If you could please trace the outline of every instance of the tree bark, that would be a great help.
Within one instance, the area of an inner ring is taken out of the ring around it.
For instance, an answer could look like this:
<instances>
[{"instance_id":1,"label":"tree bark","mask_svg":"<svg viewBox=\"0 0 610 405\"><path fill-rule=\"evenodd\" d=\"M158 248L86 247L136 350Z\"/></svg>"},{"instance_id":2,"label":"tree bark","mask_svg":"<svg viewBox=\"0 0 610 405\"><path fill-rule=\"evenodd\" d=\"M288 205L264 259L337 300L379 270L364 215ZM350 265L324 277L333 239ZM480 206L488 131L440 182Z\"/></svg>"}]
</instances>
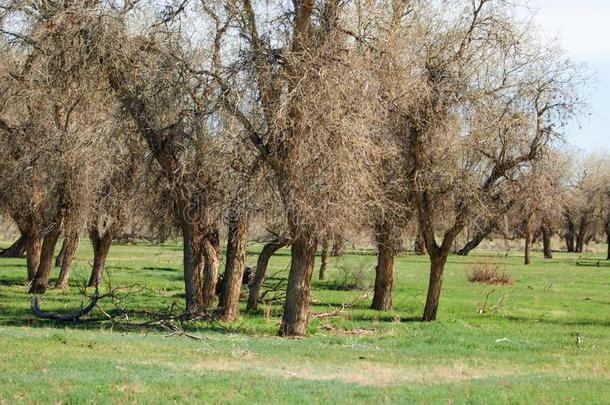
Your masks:
<instances>
[{"instance_id":1,"label":"tree bark","mask_svg":"<svg viewBox=\"0 0 610 405\"><path fill-rule=\"evenodd\" d=\"M264 245L262 250L258 257L256 269L254 277L249 289L249 295L247 305L247 311L256 311L258 307L258 303L262 286L265 276L269 261L275 252L289 243L287 239L280 241L275 241Z\"/></svg>"},{"instance_id":2,"label":"tree bark","mask_svg":"<svg viewBox=\"0 0 610 405\"><path fill-rule=\"evenodd\" d=\"M246 253L248 230L249 225L247 215L239 213L233 216L229 221L228 237L224 278L224 287L220 297L219 308L219 316L221 320L229 322L236 320L239 315L239 300L245 266Z\"/></svg>"},{"instance_id":3,"label":"tree bark","mask_svg":"<svg viewBox=\"0 0 610 405\"><path fill-rule=\"evenodd\" d=\"M67 288L68 284L69 275L71 270L74 257L79 245L79 237L77 232L75 232L67 235L62 245L63 254L58 255L57 260L61 255L60 265L61 269L59 277L56 283L55 287L61 289Z\"/></svg>"},{"instance_id":4,"label":"tree bark","mask_svg":"<svg viewBox=\"0 0 610 405\"><path fill-rule=\"evenodd\" d=\"M22 234L11 246L5 249L0 252L0 257L7 258L19 258L23 257L26 252L27 241L27 237Z\"/></svg>"},{"instance_id":5,"label":"tree bark","mask_svg":"<svg viewBox=\"0 0 610 405\"><path fill-rule=\"evenodd\" d=\"M26 246L26 257L28 276L28 281L33 281L36 275L40 261L41 253L42 238L37 235L31 235L27 237Z\"/></svg>"},{"instance_id":6,"label":"tree bark","mask_svg":"<svg viewBox=\"0 0 610 405\"><path fill-rule=\"evenodd\" d=\"M108 230L100 237L96 230L91 233L91 237L94 253L94 262L88 285L90 287L98 286L102 279L104 269L107 256L111 246L113 237L112 236L112 231Z\"/></svg>"},{"instance_id":7,"label":"tree bark","mask_svg":"<svg viewBox=\"0 0 610 405\"><path fill-rule=\"evenodd\" d=\"M545 259L551 259L553 258L552 254L551 243L551 232L548 226L544 223L543 224L541 228L541 229L543 244L543 254Z\"/></svg>"},{"instance_id":8,"label":"tree bark","mask_svg":"<svg viewBox=\"0 0 610 405\"><path fill-rule=\"evenodd\" d=\"M301 234L293 240L291 247L291 264L283 316L279 332L280 336L302 336L306 334L308 318L309 296L312 275L315 262L315 256L317 244L315 237L308 235Z\"/></svg>"},{"instance_id":9,"label":"tree bark","mask_svg":"<svg viewBox=\"0 0 610 405\"><path fill-rule=\"evenodd\" d=\"M34 294L44 294L46 291L51 272L56 245L61 233L60 229L52 229L44 238L40 254L40 260L37 271L30 288L29 293Z\"/></svg>"},{"instance_id":10,"label":"tree bark","mask_svg":"<svg viewBox=\"0 0 610 405\"><path fill-rule=\"evenodd\" d=\"M327 280L327 272L329 257L330 244L328 239L324 239L322 243L321 258L321 263L319 271L319 280L323 281Z\"/></svg>"},{"instance_id":11,"label":"tree bark","mask_svg":"<svg viewBox=\"0 0 610 405\"><path fill-rule=\"evenodd\" d=\"M213 306L216 295L218 276L218 271L220 250L220 246L218 234L215 232L211 235L209 235L204 239L203 244L202 251L204 263L203 268L203 288L202 292L203 296L203 307L207 309Z\"/></svg>"},{"instance_id":12,"label":"tree bark","mask_svg":"<svg viewBox=\"0 0 610 405\"><path fill-rule=\"evenodd\" d=\"M394 267L394 260L395 252L392 246L392 240L388 233L379 235L377 244L378 250L378 256L376 270L374 295L371 308L380 311L386 311L392 309L392 294Z\"/></svg>"},{"instance_id":13,"label":"tree bark","mask_svg":"<svg viewBox=\"0 0 610 405\"><path fill-rule=\"evenodd\" d=\"M62 243L60 250L60 251L56 257L55 262L55 267L62 267L62 265L66 250L68 241L68 237L66 236Z\"/></svg>"},{"instance_id":14,"label":"tree bark","mask_svg":"<svg viewBox=\"0 0 610 405\"><path fill-rule=\"evenodd\" d=\"M525 245L524 254L524 263L525 265L529 265L531 261L530 260L530 253L531 237L531 233L529 221L526 221L524 224Z\"/></svg>"},{"instance_id":15,"label":"tree bark","mask_svg":"<svg viewBox=\"0 0 610 405\"><path fill-rule=\"evenodd\" d=\"M204 242L203 237L197 229L197 224L185 218L181 219L181 227L183 239L183 265L185 289L186 307L186 313L190 316L199 314L205 309L201 275L203 270L204 264L202 250ZM210 293L214 294L214 290Z\"/></svg>"},{"instance_id":16,"label":"tree bark","mask_svg":"<svg viewBox=\"0 0 610 405\"><path fill-rule=\"evenodd\" d=\"M426 302L422 319L422 321L427 322L436 320L440 299L444 269L447 259L449 251L440 251L435 254L430 254L430 272L428 289Z\"/></svg>"}]
</instances>

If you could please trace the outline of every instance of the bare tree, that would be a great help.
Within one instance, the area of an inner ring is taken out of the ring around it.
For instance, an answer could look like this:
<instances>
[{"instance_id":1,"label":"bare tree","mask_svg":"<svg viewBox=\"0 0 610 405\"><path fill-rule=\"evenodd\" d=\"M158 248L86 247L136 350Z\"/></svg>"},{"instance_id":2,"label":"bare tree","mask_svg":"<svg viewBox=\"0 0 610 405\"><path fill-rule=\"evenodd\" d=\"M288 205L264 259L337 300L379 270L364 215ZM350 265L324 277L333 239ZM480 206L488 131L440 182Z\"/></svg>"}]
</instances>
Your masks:
<instances>
[{"instance_id":1,"label":"bare tree","mask_svg":"<svg viewBox=\"0 0 610 405\"><path fill-rule=\"evenodd\" d=\"M582 77L578 68L559 57L555 49L537 44L524 27L514 23L508 5L501 1L484 0L471 3L467 13L463 12L466 2L444 7L431 5L417 9L399 21L402 42L392 40L386 47L394 55L395 86L385 86L383 97L392 113L406 158L405 173L412 191L411 198L417 208L419 223L431 263L429 286L423 321L435 320L438 308L445 264L455 240L478 210L483 209L503 190L505 183L519 181L531 163L540 159L542 153L559 134L559 130L580 104L576 89Z\"/></svg>"}]
</instances>

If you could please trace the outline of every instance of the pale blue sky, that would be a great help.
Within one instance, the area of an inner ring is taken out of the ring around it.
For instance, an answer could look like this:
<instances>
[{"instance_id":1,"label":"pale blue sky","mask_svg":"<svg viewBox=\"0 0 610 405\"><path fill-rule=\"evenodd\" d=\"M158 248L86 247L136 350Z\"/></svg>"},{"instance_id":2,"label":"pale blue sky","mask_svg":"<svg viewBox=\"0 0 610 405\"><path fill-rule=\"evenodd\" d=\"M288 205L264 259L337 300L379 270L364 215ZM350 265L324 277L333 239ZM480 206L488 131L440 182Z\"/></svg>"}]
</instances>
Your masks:
<instances>
[{"instance_id":1,"label":"pale blue sky","mask_svg":"<svg viewBox=\"0 0 610 405\"><path fill-rule=\"evenodd\" d=\"M567 139L571 144L586 151L593 151L601 149L610 150L610 0L529 0L527 4L536 11L536 20L546 36L553 38L558 37L570 57L577 62L584 62L595 75L595 80L590 90L590 117L584 117L579 124L570 129Z\"/></svg>"}]
</instances>

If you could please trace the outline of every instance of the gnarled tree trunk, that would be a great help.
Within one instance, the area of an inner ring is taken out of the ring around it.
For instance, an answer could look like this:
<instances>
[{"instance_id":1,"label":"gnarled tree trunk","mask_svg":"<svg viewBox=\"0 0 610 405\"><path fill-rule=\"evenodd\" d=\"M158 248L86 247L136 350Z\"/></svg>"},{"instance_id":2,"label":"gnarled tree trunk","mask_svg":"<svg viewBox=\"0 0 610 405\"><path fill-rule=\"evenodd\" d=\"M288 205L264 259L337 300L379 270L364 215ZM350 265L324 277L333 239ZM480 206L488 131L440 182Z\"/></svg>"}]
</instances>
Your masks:
<instances>
[{"instance_id":1,"label":"gnarled tree trunk","mask_svg":"<svg viewBox=\"0 0 610 405\"><path fill-rule=\"evenodd\" d=\"M282 336L302 336L306 334L308 318L309 298L312 274L314 266L317 243L313 236L302 233L294 239L291 246L291 255L292 257L285 303L283 315L279 333Z\"/></svg>"},{"instance_id":2,"label":"gnarled tree trunk","mask_svg":"<svg viewBox=\"0 0 610 405\"><path fill-rule=\"evenodd\" d=\"M258 258L254 278L250 286L247 307L247 311L256 311L258 307L258 303L260 295L260 291L264 280L269 261L275 252L289 243L288 239L265 244Z\"/></svg>"},{"instance_id":3,"label":"gnarled tree trunk","mask_svg":"<svg viewBox=\"0 0 610 405\"><path fill-rule=\"evenodd\" d=\"M326 237L322 242L321 259L321 263L319 271L319 280L323 281L327 279L327 271L328 267L330 242Z\"/></svg>"},{"instance_id":4,"label":"gnarled tree trunk","mask_svg":"<svg viewBox=\"0 0 610 405\"><path fill-rule=\"evenodd\" d=\"M90 233L90 236L94 252L94 262L88 285L90 287L98 286L102 279L102 277L105 266L106 259L112 243L112 233L109 229L102 235L100 236L96 229Z\"/></svg>"},{"instance_id":5,"label":"gnarled tree trunk","mask_svg":"<svg viewBox=\"0 0 610 405\"><path fill-rule=\"evenodd\" d=\"M66 250L68 241L68 237L66 236L62 243L60 250L56 257L55 262L55 267L62 267L62 265Z\"/></svg>"},{"instance_id":6,"label":"gnarled tree trunk","mask_svg":"<svg viewBox=\"0 0 610 405\"><path fill-rule=\"evenodd\" d=\"M202 251L204 263L203 270L203 288L202 292L203 296L203 307L206 309L211 308L214 303L216 296L218 277L218 272L220 249L220 242L218 232L214 231L206 236L203 242Z\"/></svg>"},{"instance_id":7,"label":"gnarled tree trunk","mask_svg":"<svg viewBox=\"0 0 610 405\"><path fill-rule=\"evenodd\" d=\"M245 266L246 252L248 232L248 220L247 215L239 213L233 216L229 221L228 241L227 246L226 264L224 276L224 287L220 297L219 308L220 319L224 321L234 321L239 315L239 299Z\"/></svg>"},{"instance_id":8,"label":"gnarled tree trunk","mask_svg":"<svg viewBox=\"0 0 610 405\"><path fill-rule=\"evenodd\" d=\"M422 319L425 322L436 320L440 299L444 269L447 259L449 251L444 252L439 250L439 252L430 255L430 269L429 282L426 302Z\"/></svg>"},{"instance_id":9,"label":"gnarled tree trunk","mask_svg":"<svg viewBox=\"0 0 610 405\"><path fill-rule=\"evenodd\" d=\"M182 219L181 227L183 239L183 263L186 306L186 313L189 315L196 315L200 313L205 309L201 275L203 271L204 262L202 250L204 243L203 236L198 230L197 224L192 222L187 219ZM214 290L210 293L214 294Z\"/></svg>"},{"instance_id":10,"label":"gnarled tree trunk","mask_svg":"<svg viewBox=\"0 0 610 405\"><path fill-rule=\"evenodd\" d=\"M41 252L42 238L36 234L32 234L27 237L26 244L26 257L28 276L28 281L33 281L36 275L40 261L41 256Z\"/></svg>"},{"instance_id":11,"label":"gnarled tree trunk","mask_svg":"<svg viewBox=\"0 0 610 405\"><path fill-rule=\"evenodd\" d=\"M29 293L36 294L45 294L50 276L53 263L53 259L57 242L61 234L60 229L52 229L44 238L42 245L40 256L40 260L37 271L30 288ZM58 226L53 228L59 228Z\"/></svg>"},{"instance_id":12,"label":"gnarled tree trunk","mask_svg":"<svg viewBox=\"0 0 610 405\"><path fill-rule=\"evenodd\" d=\"M394 258L395 252L391 245L392 241L384 241L382 236L377 243L378 249L378 257L376 269L374 297L372 303L371 308L380 311L384 311L392 309L392 294L394 267Z\"/></svg>"},{"instance_id":13,"label":"gnarled tree trunk","mask_svg":"<svg viewBox=\"0 0 610 405\"><path fill-rule=\"evenodd\" d=\"M79 239L78 232L72 232L67 234L65 239L62 245L62 251L55 261L61 257L60 264L61 269L60 274L55 286L56 288L65 289L68 285L68 281L70 272L72 267L72 263L79 244Z\"/></svg>"},{"instance_id":14,"label":"gnarled tree trunk","mask_svg":"<svg viewBox=\"0 0 610 405\"><path fill-rule=\"evenodd\" d=\"M7 258L21 258L26 252L27 241L27 237L22 234L11 246L5 249L0 252L0 257Z\"/></svg>"}]
</instances>

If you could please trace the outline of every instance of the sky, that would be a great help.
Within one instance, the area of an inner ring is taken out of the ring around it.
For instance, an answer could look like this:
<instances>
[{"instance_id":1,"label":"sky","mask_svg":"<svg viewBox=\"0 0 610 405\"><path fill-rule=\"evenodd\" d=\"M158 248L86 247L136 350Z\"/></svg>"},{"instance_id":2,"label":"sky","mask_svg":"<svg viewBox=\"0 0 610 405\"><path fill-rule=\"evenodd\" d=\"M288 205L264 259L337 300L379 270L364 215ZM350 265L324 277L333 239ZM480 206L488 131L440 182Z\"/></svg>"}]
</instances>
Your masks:
<instances>
[{"instance_id":1,"label":"sky","mask_svg":"<svg viewBox=\"0 0 610 405\"><path fill-rule=\"evenodd\" d=\"M592 152L604 149L610 152L610 0L528 0L528 4L536 14L536 20L542 30L542 34L551 38L558 38L569 56L576 62L585 63L594 76L591 88L585 93L589 95L589 108L590 116L582 118L570 128L566 135L569 143L586 152Z\"/></svg>"}]
</instances>

